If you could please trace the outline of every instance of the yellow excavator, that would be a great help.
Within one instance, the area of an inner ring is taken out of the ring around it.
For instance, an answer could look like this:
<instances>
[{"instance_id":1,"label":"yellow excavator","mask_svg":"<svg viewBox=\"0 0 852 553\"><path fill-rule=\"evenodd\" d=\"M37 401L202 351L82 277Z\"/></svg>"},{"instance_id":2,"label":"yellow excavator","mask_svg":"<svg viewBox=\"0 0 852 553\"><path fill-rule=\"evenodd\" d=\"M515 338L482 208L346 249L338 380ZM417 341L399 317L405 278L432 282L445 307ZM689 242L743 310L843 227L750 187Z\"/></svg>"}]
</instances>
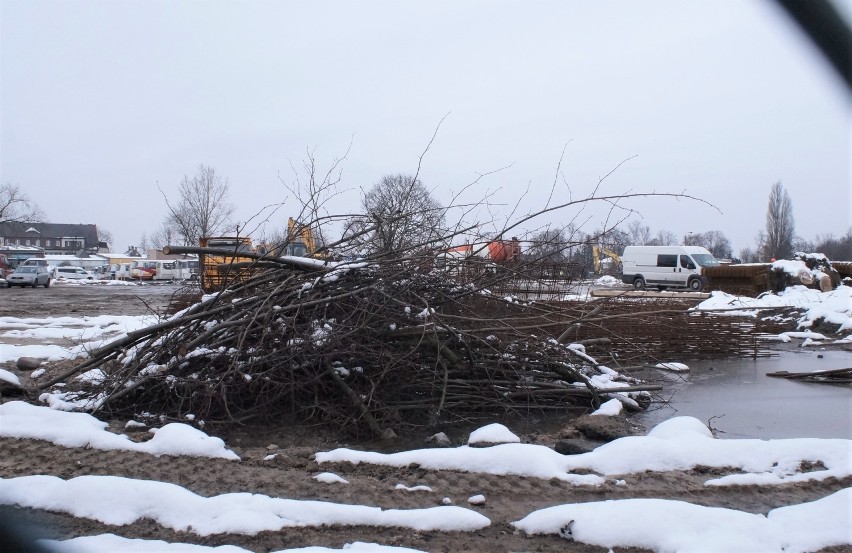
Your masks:
<instances>
[{"instance_id":1,"label":"yellow excavator","mask_svg":"<svg viewBox=\"0 0 852 553\"><path fill-rule=\"evenodd\" d=\"M250 237L226 236L222 237L201 237L198 247L167 246L163 249L163 253L187 253L198 254L202 289L208 293L222 289L228 283L246 281L263 269L263 256L268 255L269 249L267 245L254 245ZM317 246L316 240L310 227L299 223L291 217L288 221L288 243L283 254L290 256L325 259L328 254L316 253Z\"/></svg>"},{"instance_id":2,"label":"yellow excavator","mask_svg":"<svg viewBox=\"0 0 852 553\"><path fill-rule=\"evenodd\" d=\"M616 266L608 272L617 272L620 270L618 266L621 264L621 259L619 255L608 249L597 245L593 245L592 248L593 264L594 270L596 274L603 274L604 271L601 256L603 255L612 259Z\"/></svg>"},{"instance_id":3,"label":"yellow excavator","mask_svg":"<svg viewBox=\"0 0 852 553\"><path fill-rule=\"evenodd\" d=\"M293 218L289 216L288 221L288 243L285 254L288 255L302 257L317 257L316 252L317 247L315 238L310 226L299 223Z\"/></svg>"}]
</instances>

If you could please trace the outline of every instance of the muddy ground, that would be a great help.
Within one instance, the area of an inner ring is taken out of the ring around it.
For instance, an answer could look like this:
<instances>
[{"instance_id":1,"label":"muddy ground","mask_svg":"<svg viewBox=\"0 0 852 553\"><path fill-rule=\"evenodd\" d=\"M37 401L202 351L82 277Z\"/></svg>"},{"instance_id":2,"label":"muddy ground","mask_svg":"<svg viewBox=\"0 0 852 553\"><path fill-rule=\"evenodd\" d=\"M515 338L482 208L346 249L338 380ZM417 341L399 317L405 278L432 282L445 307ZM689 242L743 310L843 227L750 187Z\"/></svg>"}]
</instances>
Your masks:
<instances>
[{"instance_id":1,"label":"muddy ground","mask_svg":"<svg viewBox=\"0 0 852 553\"><path fill-rule=\"evenodd\" d=\"M185 286L168 283L158 284L118 284L105 281L95 285L52 283L49 288L6 288L0 279L0 316L27 317L91 316L104 315L140 315L164 312L173 300L177 303L189 296L198 297L201 291L197 286Z\"/></svg>"},{"instance_id":2,"label":"muddy ground","mask_svg":"<svg viewBox=\"0 0 852 553\"><path fill-rule=\"evenodd\" d=\"M258 553L312 545L339 547L354 540L404 546L427 551L532 551L602 552L607 549L567 541L558 537L524 536L509 525L534 510L558 504L640 497L676 499L698 504L764 513L774 508L817 499L852 485L852 478L770 487L704 487L703 482L726 472L719 470L639 474L622 477L628 485L614 485L615 477L599 488L573 486L556 480L424 470L417 467L395 468L345 464L319 466L313 459L314 452L343 446L376 450L400 448L400 443L359 443L335 436L326 429L282 427L274 428L243 428L227 433L209 432L220 437L242 458L239 462L186 457L154 456L126 452L62 447L36 440L0 439L0 478L44 474L68 478L83 475L112 475L174 483L205 496L234 492L250 492L285 498L319 500L402 509L433 507L449 496L455 504L467 507L467 497L483 493L487 504L474 508L492 520L492 526L476 532L417 532L409 530L366 527L331 527L288 529L251 536L232 534L201 537L168 530L149 520L121 528L67 515L27 510L21 514L34 523L42 536L59 539L104 533L131 537L213 545L233 544ZM37 317L70 315L141 314L164 309L173 295L181 292L176 286L55 286L48 289L0 289L0 316ZM552 428L545 432L533 430L521 435L524 442L552 445L567 431ZM351 482L347 485L319 484L311 477L325 471L334 472ZM430 486L434 492L406 492L393 489L397 484ZM470 428L447 428L453 442L461 444ZM422 447L424 435L403 436L405 447ZM111 421L111 428L120 434L126 421ZM2 507L0 516L9 517L12 510ZM149 434L140 431L134 439L145 439ZM5 366L23 377L28 373ZM833 548L825 551L846 551L850 548ZM275 459L262 460L272 453ZM618 548L614 551L639 551Z\"/></svg>"}]
</instances>

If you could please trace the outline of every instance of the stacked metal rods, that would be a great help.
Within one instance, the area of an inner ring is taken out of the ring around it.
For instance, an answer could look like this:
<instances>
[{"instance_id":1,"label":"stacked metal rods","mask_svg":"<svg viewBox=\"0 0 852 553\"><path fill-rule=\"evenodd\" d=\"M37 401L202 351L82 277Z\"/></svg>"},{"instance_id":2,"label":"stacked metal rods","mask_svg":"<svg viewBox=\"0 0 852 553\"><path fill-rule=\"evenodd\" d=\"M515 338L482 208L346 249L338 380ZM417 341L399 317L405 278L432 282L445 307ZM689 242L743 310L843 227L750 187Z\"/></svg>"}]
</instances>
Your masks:
<instances>
[{"instance_id":1,"label":"stacked metal rods","mask_svg":"<svg viewBox=\"0 0 852 553\"><path fill-rule=\"evenodd\" d=\"M604 395L615 390L632 393L634 400L620 396L634 407L648 398L648 392L657 389L613 373L579 351L563 346L565 329L588 316L589 305L522 304L486 292L500 275L482 275L481 280L459 285L439 269L413 259L331 266L279 259L250 278L152 327L136 331L94 352L85 362L41 385L42 391L60 383L73 383L79 390L64 393L64 400L87 404L97 412L134 417L154 416L164 420L192 420L219 423L302 420L328 423L353 432L383 433L387 429L469 419L487 413L528 413L596 405ZM101 378L82 381L71 378L90 370L102 371Z\"/></svg>"}]
</instances>

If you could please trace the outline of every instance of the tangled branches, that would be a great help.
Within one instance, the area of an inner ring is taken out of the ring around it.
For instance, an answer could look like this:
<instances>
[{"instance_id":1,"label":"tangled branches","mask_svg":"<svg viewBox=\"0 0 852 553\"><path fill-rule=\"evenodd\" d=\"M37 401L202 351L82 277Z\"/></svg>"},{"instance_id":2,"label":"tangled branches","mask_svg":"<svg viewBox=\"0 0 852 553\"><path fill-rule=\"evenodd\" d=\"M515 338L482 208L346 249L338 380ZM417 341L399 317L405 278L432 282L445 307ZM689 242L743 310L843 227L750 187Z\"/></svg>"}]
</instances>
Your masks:
<instances>
[{"instance_id":1,"label":"tangled branches","mask_svg":"<svg viewBox=\"0 0 852 553\"><path fill-rule=\"evenodd\" d=\"M512 280L525 291L535 291L583 272L574 266L552 271L542 253L519 254L524 225L559 210L577 209L573 222L589 204L600 204L606 213L601 233L558 245L559 258L578 245L594 243L613 227L610 220L634 212L620 204L630 199L664 197L704 201L684 194L626 192L622 194L599 194L604 175L588 196L557 199L553 193L541 210L513 217L501 229L482 234L484 222L464 220L485 203L463 204L456 223L444 226L449 208L434 202L393 202L390 210L364 203L365 213L354 216L323 215L317 201L334 182L328 175L318 185L310 162L310 199L304 202L304 228L319 229L334 221L348 221L348 229L338 241L324 242L311 255L329 258L340 255L359 256L360 263L333 263L312 259L276 256L287 250L287 243L274 244L263 253L207 250L210 255L231 258L214 269L224 290L154 326L134 332L94 352L86 362L40 386L43 391L74 376L97 371L79 391L44 394L47 401L65 401L72 407L126 416L225 423L256 421L319 421L346 430L382 435L385 429L465 420L486 414L538 412L599 404L602 395L613 394L634 409L654 386L643 386L588 358L581 345L567 346L563 343L576 334L576 324L592 316L584 306L567 307L516 301L497 292ZM411 186L389 199L406 199L417 187L419 172L399 182ZM465 261L457 267L445 266L461 250ZM418 229L419 221L435 221L432 228ZM401 231L407 240L385 240ZM467 245L452 247L458 238Z\"/></svg>"},{"instance_id":2,"label":"tangled branches","mask_svg":"<svg viewBox=\"0 0 852 553\"><path fill-rule=\"evenodd\" d=\"M263 261L263 268L251 278L214 295L153 327L133 332L93 353L85 363L43 385L43 389L84 371L99 370L98 383L61 397L100 412L137 417L147 413L173 420L193 419L219 423L294 420L327 422L343 429L381 434L386 428L464 420L487 413L539 411L597 404L601 395L617 391L638 392L644 389L588 358L579 347L566 347L553 338L584 314L494 296L487 289L512 275L509 268L479 274L476 281L461 284L426 256L364 263L292 263L286 257ZM626 392L618 397L635 406Z\"/></svg>"}]
</instances>

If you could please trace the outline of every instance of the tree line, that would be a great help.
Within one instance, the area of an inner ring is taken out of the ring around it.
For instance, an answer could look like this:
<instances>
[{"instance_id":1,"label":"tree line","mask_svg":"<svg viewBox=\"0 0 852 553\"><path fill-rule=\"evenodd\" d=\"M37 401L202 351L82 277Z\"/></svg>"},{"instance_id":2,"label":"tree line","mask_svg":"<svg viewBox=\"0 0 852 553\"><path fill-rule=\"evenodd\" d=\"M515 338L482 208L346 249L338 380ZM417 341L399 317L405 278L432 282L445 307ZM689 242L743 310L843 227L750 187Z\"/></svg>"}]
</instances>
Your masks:
<instances>
[{"instance_id":1,"label":"tree line","mask_svg":"<svg viewBox=\"0 0 852 553\"><path fill-rule=\"evenodd\" d=\"M574 226L573 222L563 226L548 226L524 234L524 260L589 264L591 246L621 254L630 245L687 245L704 247L719 259L735 259L748 263L790 258L796 251L824 253L831 260L852 260L852 226L841 236L823 234L810 241L796 235L792 204L789 195L779 181L770 188L764 227L756 236L754 245L743 248L735 255L730 241L721 229L687 234L681 237L666 229L654 230L639 220L624 221L588 232ZM399 254L416 245L439 248L452 246L440 242L461 233L453 231L447 221L448 207L442 205L417 175L388 174L362 193L359 214L342 217L341 241L347 251L337 252L351 256L374 254ZM177 197L169 198L161 189L167 209L166 215L158 228L141 236L138 249L161 248L167 245L197 245L202 236L250 234L245 224L241 229L233 219L234 207L229 198L231 184L212 167L201 165L194 176L185 175L177 189ZM44 214L19 185L0 185L0 222L44 222ZM336 218L321 216L315 202L325 188L335 183L328 174L318 182L314 181L314 164L311 162L307 201L303 198L300 214L306 224L317 226L321 244L326 242L320 227ZM465 230L472 243L509 238L501 232L480 232L481 225L475 224L463 230L457 222L455 231ZM274 228L262 238L268 243L285 242L289 237L285 228ZM102 229L103 238L110 239L110 233Z\"/></svg>"}]
</instances>

